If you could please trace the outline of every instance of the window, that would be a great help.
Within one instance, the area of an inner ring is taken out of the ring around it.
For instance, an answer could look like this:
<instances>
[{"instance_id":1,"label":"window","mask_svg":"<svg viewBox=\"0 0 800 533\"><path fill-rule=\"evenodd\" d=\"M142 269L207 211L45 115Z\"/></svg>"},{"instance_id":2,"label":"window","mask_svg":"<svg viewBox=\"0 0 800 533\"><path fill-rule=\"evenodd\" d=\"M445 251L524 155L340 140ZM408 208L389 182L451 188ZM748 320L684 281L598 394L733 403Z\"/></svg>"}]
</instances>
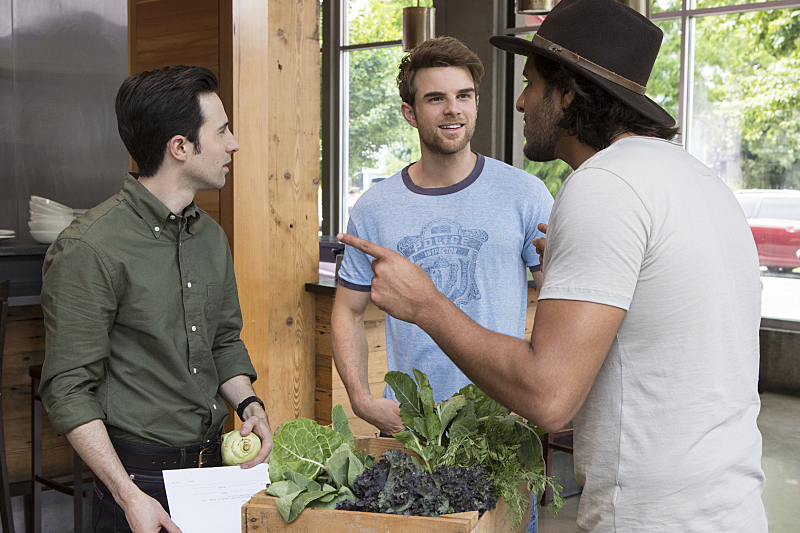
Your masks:
<instances>
[{"instance_id":1,"label":"window","mask_svg":"<svg viewBox=\"0 0 800 533\"><path fill-rule=\"evenodd\" d=\"M764 2L753 0L653 0L651 20L664 31L661 50L648 83L647 95L667 110L678 122L682 133L677 139L689 152L714 170L733 191L786 189L800 191L800 114L796 110L800 101L800 20L800 0L783 0ZM779 197L783 193L766 191L762 194L736 194L749 219L759 253L763 280L762 313L765 317L800 320L800 308L789 304L800 296L800 210L796 207L800 197ZM515 164L540 177L554 195L572 170L562 162L536 163L515 159ZM517 16L516 25L507 32L523 37L532 35L541 23L541 17ZM521 125L513 130L515 148L523 145ZM515 70L519 80L525 59L517 56ZM785 220L782 226L763 222L766 217Z\"/></svg>"},{"instance_id":2,"label":"window","mask_svg":"<svg viewBox=\"0 0 800 533\"><path fill-rule=\"evenodd\" d=\"M392 175L419 158L418 138L415 130L408 125L400 113L401 102L396 85L397 68L402 56L402 9L413 4L407 0L322 0L323 18L330 26L323 25L323 103L327 99L326 90L333 87L335 95L330 95L330 105L336 109L323 107L323 175L335 176L335 183L323 202L321 228L332 234L346 229L350 209L361 194L373 184ZM421 6L432 6L432 0L420 2Z\"/></svg>"}]
</instances>

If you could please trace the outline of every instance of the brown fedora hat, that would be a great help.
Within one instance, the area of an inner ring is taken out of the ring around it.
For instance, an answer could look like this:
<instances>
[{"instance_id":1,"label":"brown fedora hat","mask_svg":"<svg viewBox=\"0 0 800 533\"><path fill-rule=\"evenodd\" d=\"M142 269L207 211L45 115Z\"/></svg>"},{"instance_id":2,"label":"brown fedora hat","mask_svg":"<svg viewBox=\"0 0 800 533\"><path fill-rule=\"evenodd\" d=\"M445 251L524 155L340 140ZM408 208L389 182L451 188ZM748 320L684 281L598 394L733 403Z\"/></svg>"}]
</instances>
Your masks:
<instances>
[{"instance_id":1,"label":"brown fedora hat","mask_svg":"<svg viewBox=\"0 0 800 533\"><path fill-rule=\"evenodd\" d=\"M490 38L491 44L505 51L525 56L536 54L564 65L597 84L633 109L656 122L672 127L676 122L665 110L645 95L646 86L661 44L663 32L647 18L615 0L561 0L547 16L531 42L521 38L506 36L495 36Z\"/></svg>"}]
</instances>

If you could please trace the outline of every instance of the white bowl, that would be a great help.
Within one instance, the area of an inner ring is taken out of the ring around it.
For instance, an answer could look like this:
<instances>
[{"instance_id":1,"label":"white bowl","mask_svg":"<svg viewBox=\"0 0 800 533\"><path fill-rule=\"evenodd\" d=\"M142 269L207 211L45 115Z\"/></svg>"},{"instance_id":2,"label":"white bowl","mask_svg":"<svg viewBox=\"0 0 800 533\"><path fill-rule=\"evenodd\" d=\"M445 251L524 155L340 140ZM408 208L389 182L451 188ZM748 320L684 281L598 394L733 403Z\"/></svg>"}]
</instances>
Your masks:
<instances>
[{"instance_id":1,"label":"white bowl","mask_svg":"<svg viewBox=\"0 0 800 533\"><path fill-rule=\"evenodd\" d=\"M60 233L60 231L30 231L31 235L33 239L40 243L49 244L55 241L57 237Z\"/></svg>"},{"instance_id":2,"label":"white bowl","mask_svg":"<svg viewBox=\"0 0 800 533\"><path fill-rule=\"evenodd\" d=\"M63 204L54 201L49 199L37 196L31 195L31 202L43 205L47 205L52 207L59 208L70 211L72 210L72 208Z\"/></svg>"},{"instance_id":3,"label":"white bowl","mask_svg":"<svg viewBox=\"0 0 800 533\"><path fill-rule=\"evenodd\" d=\"M47 220L29 221L28 226L31 231L61 231L71 224L71 219L69 220Z\"/></svg>"},{"instance_id":4,"label":"white bowl","mask_svg":"<svg viewBox=\"0 0 800 533\"><path fill-rule=\"evenodd\" d=\"M31 212L30 215L30 221L65 221L68 223L72 221L75 217L74 215L47 215Z\"/></svg>"},{"instance_id":5,"label":"white bowl","mask_svg":"<svg viewBox=\"0 0 800 533\"><path fill-rule=\"evenodd\" d=\"M52 215L72 215L74 214L71 209L66 209L59 207L49 205L31 201L29 203L30 211L41 214Z\"/></svg>"}]
</instances>

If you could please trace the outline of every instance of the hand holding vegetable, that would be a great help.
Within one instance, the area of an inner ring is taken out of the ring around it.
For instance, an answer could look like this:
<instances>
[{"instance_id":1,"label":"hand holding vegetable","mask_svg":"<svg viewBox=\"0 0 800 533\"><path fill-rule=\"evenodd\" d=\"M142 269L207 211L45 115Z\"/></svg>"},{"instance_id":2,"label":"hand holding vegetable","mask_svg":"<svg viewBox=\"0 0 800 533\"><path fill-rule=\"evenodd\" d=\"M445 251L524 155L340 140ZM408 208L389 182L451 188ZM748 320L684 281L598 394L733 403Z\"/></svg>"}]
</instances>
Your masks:
<instances>
[{"instance_id":1,"label":"hand holding vegetable","mask_svg":"<svg viewBox=\"0 0 800 533\"><path fill-rule=\"evenodd\" d=\"M238 432L241 437L247 437L253 433L260 439L260 449L255 457L247 459L241 463L241 468L249 468L265 462L269 462L269 460L273 445L273 437L266 414L257 403L252 403L245 411L245 415L249 415Z\"/></svg>"},{"instance_id":2,"label":"hand holding vegetable","mask_svg":"<svg viewBox=\"0 0 800 533\"><path fill-rule=\"evenodd\" d=\"M386 398L375 398L370 395L357 404L353 401L353 408L356 415L375 426L382 432L389 435L402 431L406 428L400 417L400 404L393 400Z\"/></svg>"}]
</instances>

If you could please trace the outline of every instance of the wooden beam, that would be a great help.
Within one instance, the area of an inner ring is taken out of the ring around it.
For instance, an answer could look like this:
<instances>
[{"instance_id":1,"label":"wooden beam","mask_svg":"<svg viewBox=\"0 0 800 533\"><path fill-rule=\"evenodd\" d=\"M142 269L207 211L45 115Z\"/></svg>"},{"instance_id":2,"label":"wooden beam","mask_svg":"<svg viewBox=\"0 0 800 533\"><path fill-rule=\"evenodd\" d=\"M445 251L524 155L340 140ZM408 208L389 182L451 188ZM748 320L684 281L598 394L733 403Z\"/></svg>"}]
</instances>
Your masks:
<instances>
[{"instance_id":1,"label":"wooden beam","mask_svg":"<svg viewBox=\"0 0 800 533\"><path fill-rule=\"evenodd\" d=\"M317 193L319 178L319 64L318 9L316 0L281 1L233 0L233 115L240 151L234 158L238 174L233 189L234 260L244 321L243 337L259 376L254 389L265 400L273 427L299 416L314 418L314 297L304 290L305 283L318 280Z\"/></svg>"}]
</instances>

